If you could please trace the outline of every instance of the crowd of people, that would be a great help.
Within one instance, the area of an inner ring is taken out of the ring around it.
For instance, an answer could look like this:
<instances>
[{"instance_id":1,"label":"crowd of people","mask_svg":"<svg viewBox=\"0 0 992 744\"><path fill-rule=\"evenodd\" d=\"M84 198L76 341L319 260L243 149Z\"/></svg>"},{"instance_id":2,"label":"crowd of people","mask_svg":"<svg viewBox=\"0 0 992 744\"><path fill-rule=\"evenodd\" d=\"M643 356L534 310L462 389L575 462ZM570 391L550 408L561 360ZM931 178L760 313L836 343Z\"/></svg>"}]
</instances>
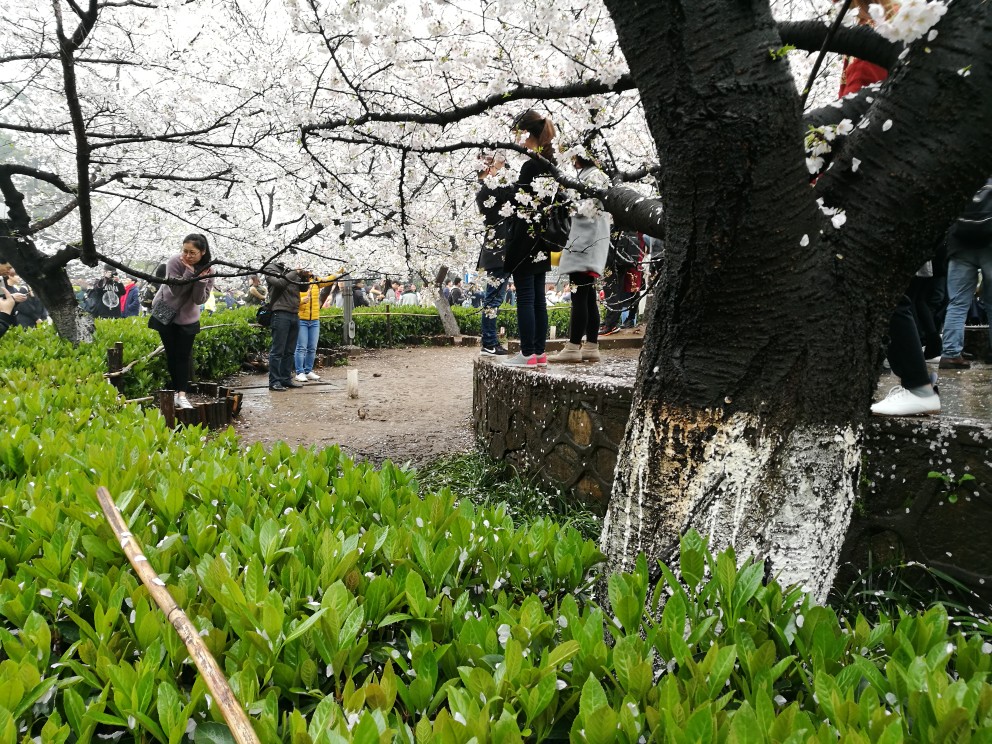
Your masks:
<instances>
[{"instance_id":1,"label":"crowd of people","mask_svg":"<svg viewBox=\"0 0 992 744\"><path fill-rule=\"evenodd\" d=\"M525 161L513 183L502 174L506 161L500 153L485 154L480 165L477 204L487 230L477 267L487 273L487 287L474 300L483 311L482 355L505 356L504 364L535 369L551 363L599 362L599 337L617 332L625 325L633 327L644 283L643 269L652 250L660 250L655 240L643 234L611 231L611 218L597 198L585 199L570 208L558 197L537 186L538 179L549 177L557 163L554 142L556 130L551 119L530 108L517 116L512 125L514 137L536 156ZM508 290L515 294L521 351L510 356L495 334L495 315ZM560 352L549 356L546 352L548 329L548 306L561 302L570 303L569 340ZM589 186L608 187L608 180L591 157L577 155L571 160L578 179ZM557 217L564 209L571 213L567 222ZM507 213L505 205L527 205ZM452 291L460 300L463 295L457 286ZM559 278L566 282L559 291Z\"/></svg>"},{"instance_id":2,"label":"crowd of people","mask_svg":"<svg viewBox=\"0 0 992 744\"><path fill-rule=\"evenodd\" d=\"M553 121L533 110L525 110L511 124L518 141L538 157L527 158L513 182L502 174L506 160L497 153L486 154L480 165L477 204L487 230L478 261L479 279L466 286L460 276L447 280L441 290L449 304L476 307L481 311L481 355L504 357L503 364L531 369L554 363L599 362L599 337L634 325L645 282L644 268L663 246L647 235L611 230L611 217L596 198L587 198L569 208L570 223L556 234L553 213L561 206L557 195L535 184L556 165ZM344 270L321 277L304 268L273 264L264 281L251 275L242 289L215 290L210 247L204 234L186 235L180 251L156 268L157 283L123 278L110 265L90 286L80 286L77 297L82 308L96 317L115 318L147 314L149 326L160 334L177 407L192 408L187 398L193 346L203 312L212 312L219 300L229 307L268 304L271 310L269 370L269 388L277 393L321 379L314 369L322 308L342 307L349 288L354 307L379 305L416 306L430 301L415 284L385 279L372 282L344 278ZM879 415L910 415L940 412L936 377L925 364L939 359L939 369L965 370L972 365L963 345L965 322L985 324L992 301L992 177L950 229L932 261L923 266L892 314L888 335L887 362L901 383L871 409ZM46 308L9 264L0 262L0 336L13 324L30 327L47 321ZM557 354L547 355L548 306L559 303L570 304L569 340ZM497 335L498 310L505 302L516 306L520 352L511 356ZM572 161L578 180L593 187L608 183L593 158L578 155ZM848 90L868 78L853 61L843 83ZM505 212L506 203L526 205L526 209ZM989 359L992 364L992 331L989 327Z\"/></svg>"}]
</instances>

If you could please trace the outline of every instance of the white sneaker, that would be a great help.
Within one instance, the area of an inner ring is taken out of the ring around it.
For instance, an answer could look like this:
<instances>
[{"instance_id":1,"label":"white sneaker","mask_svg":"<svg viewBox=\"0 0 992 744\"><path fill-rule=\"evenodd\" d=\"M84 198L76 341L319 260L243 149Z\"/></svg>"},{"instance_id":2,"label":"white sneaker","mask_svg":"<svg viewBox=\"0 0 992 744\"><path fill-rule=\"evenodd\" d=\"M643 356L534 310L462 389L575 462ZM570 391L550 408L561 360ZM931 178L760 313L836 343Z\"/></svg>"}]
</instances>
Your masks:
<instances>
[{"instance_id":1,"label":"white sneaker","mask_svg":"<svg viewBox=\"0 0 992 744\"><path fill-rule=\"evenodd\" d=\"M321 379L320 375L316 374L317 373L311 371L311 372L307 373L306 375L306 379L312 381L317 381Z\"/></svg>"},{"instance_id":2,"label":"white sneaker","mask_svg":"<svg viewBox=\"0 0 992 744\"><path fill-rule=\"evenodd\" d=\"M898 385L892 388L886 398L872 405L871 410L872 414L887 416L906 416L939 413L941 409L940 399L937 392L923 398Z\"/></svg>"},{"instance_id":3,"label":"white sneaker","mask_svg":"<svg viewBox=\"0 0 992 744\"><path fill-rule=\"evenodd\" d=\"M176 408L188 409L192 409L194 408L193 404L189 401L187 397L177 395L174 402Z\"/></svg>"},{"instance_id":4,"label":"white sneaker","mask_svg":"<svg viewBox=\"0 0 992 744\"><path fill-rule=\"evenodd\" d=\"M296 382L305 383L307 380L307 376L303 373L302 372L297 374L294 378Z\"/></svg>"}]
</instances>

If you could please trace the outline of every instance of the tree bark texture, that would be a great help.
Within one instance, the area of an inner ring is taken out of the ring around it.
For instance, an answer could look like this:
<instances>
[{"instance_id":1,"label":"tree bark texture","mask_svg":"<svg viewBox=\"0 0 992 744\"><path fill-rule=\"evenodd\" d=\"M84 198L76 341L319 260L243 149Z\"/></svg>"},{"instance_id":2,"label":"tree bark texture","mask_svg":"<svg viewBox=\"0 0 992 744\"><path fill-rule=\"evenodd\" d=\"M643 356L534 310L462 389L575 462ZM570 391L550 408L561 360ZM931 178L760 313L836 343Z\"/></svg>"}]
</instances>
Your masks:
<instances>
[{"instance_id":1,"label":"tree bark texture","mask_svg":"<svg viewBox=\"0 0 992 744\"><path fill-rule=\"evenodd\" d=\"M992 132L992 106L976 113L967 101L988 100L992 91L987 68L978 81L955 74L963 56L991 60L989 10L978 0L954 2L929 53L910 55L911 64L900 66L871 105L868 123L838 148L833 168L811 188L803 148L804 128L795 84L785 63L768 54L783 45L767 6L725 1L631 3L607 0L663 164L665 254L640 361L633 411L621 453L602 543L615 569L629 569L639 550L667 561L676 556L679 536L692 526L710 536L715 550L730 545L769 559L771 571L804 584L822 599L830 586L858 480L861 428L876 382L882 335L897 297L992 166L978 129ZM846 209L847 224L838 230L821 210L817 198L827 207Z\"/></svg>"},{"instance_id":2,"label":"tree bark texture","mask_svg":"<svg viewBox=\"0 0 992 744\"><path fill-rule=\"evenodd\" d=\"M93 319L80 309L65 267L66 259L55 261L44 255L27 235L29 226L29 217L23 205L23 195L15 188L9 175L0 173L0 191L3 195L8 211L8 218L0 221L0 261L10 262L19 276L30 285L48 311L58 335L74 344L92 341L94 329Z\"/></svg>"}]
</instances>

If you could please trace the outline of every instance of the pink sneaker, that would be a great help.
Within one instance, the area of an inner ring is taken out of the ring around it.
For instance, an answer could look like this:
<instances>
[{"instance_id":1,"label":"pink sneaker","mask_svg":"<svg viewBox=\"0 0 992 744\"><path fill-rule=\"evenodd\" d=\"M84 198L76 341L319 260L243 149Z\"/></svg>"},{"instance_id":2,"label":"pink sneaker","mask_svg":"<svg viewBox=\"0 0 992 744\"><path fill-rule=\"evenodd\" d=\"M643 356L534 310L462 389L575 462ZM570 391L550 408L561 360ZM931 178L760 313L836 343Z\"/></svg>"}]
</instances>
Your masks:
<instances>
[{"instance_id":1,"label":"pink sneaker","mask_svg":"<svg viewBox=\"0 0 992 744\"><path fill-rule=\"evenodd\" d=\"M517 354L511 356L507 356L502 363L508 366L514 366L525 367L529 369L533 369L537 367L537 359L536 355L525 356L518 352Z\"/></svg>"},{"instance_id":2,"label":"pink sneaker","mask_svg":"<svg viewBox=\"0 0 992 744\"><path fill-rule=\"evenodd\" d=\"M539 355L535 355L536 362L536 366L541 367L548 367L548 360L546 352Z\"/></svg>"}]
</instances>

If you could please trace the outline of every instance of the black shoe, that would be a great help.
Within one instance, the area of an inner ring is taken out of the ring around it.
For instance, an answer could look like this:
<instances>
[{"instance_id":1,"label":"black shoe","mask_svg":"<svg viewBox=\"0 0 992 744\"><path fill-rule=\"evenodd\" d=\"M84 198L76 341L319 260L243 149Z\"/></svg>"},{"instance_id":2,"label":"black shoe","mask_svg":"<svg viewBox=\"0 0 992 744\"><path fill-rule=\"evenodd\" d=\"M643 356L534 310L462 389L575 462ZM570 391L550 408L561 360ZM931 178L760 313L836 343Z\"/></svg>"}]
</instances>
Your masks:
<instances>
[{"instance_id":1,"label":"black shoe","mask_svg":"<svg viewBox=\"0 0 992 744\"><path fill-rule=\"evenodd\" d=\"M500 345L496 345L495 347L488 347L482 346L480 354L483 355L500 356L509 354L505 348Z\"/></svg>"},{"instance_id":2,"label":"black shoe","mask_svg":"<svg viewBox=\"0 0 992 744\"><path fill-rule=\"evenodd\" d=\"M962 356L955 357L942 357L938 365L940 369L970 369L971 363Z\"/></svg>"},{"instance_id":3,"label":"black shoe","mask_svg":"<svg viewBox=\"0 0 992 744\"><path fill-rule=\"evenodd\" d=\"M301 388L305 386L295 382L291 380L283 384L287 388Z\"/></svg>"},{"instance_id":4,"label":"black shoe","mask_svg":"<svg viewBox=\"0 0 992 744\"><path fill-rule=\"evenodd\" d=\"M280 383L276 383L269 386L270 391L274 391L279 392L287 391L288 388L284 386Z\"/></svg>"},{"instance_id":5,"label":"black shoe","mask_svg":"<svg viewBox=\"0 0 992 744\"><path fill-rule=\"evenodd\" d=\"M613 326L609 328L601 328L598 333L599 336L607 336L615 334L621 330L617 326Z\"/></svg>"}]
</instances>

